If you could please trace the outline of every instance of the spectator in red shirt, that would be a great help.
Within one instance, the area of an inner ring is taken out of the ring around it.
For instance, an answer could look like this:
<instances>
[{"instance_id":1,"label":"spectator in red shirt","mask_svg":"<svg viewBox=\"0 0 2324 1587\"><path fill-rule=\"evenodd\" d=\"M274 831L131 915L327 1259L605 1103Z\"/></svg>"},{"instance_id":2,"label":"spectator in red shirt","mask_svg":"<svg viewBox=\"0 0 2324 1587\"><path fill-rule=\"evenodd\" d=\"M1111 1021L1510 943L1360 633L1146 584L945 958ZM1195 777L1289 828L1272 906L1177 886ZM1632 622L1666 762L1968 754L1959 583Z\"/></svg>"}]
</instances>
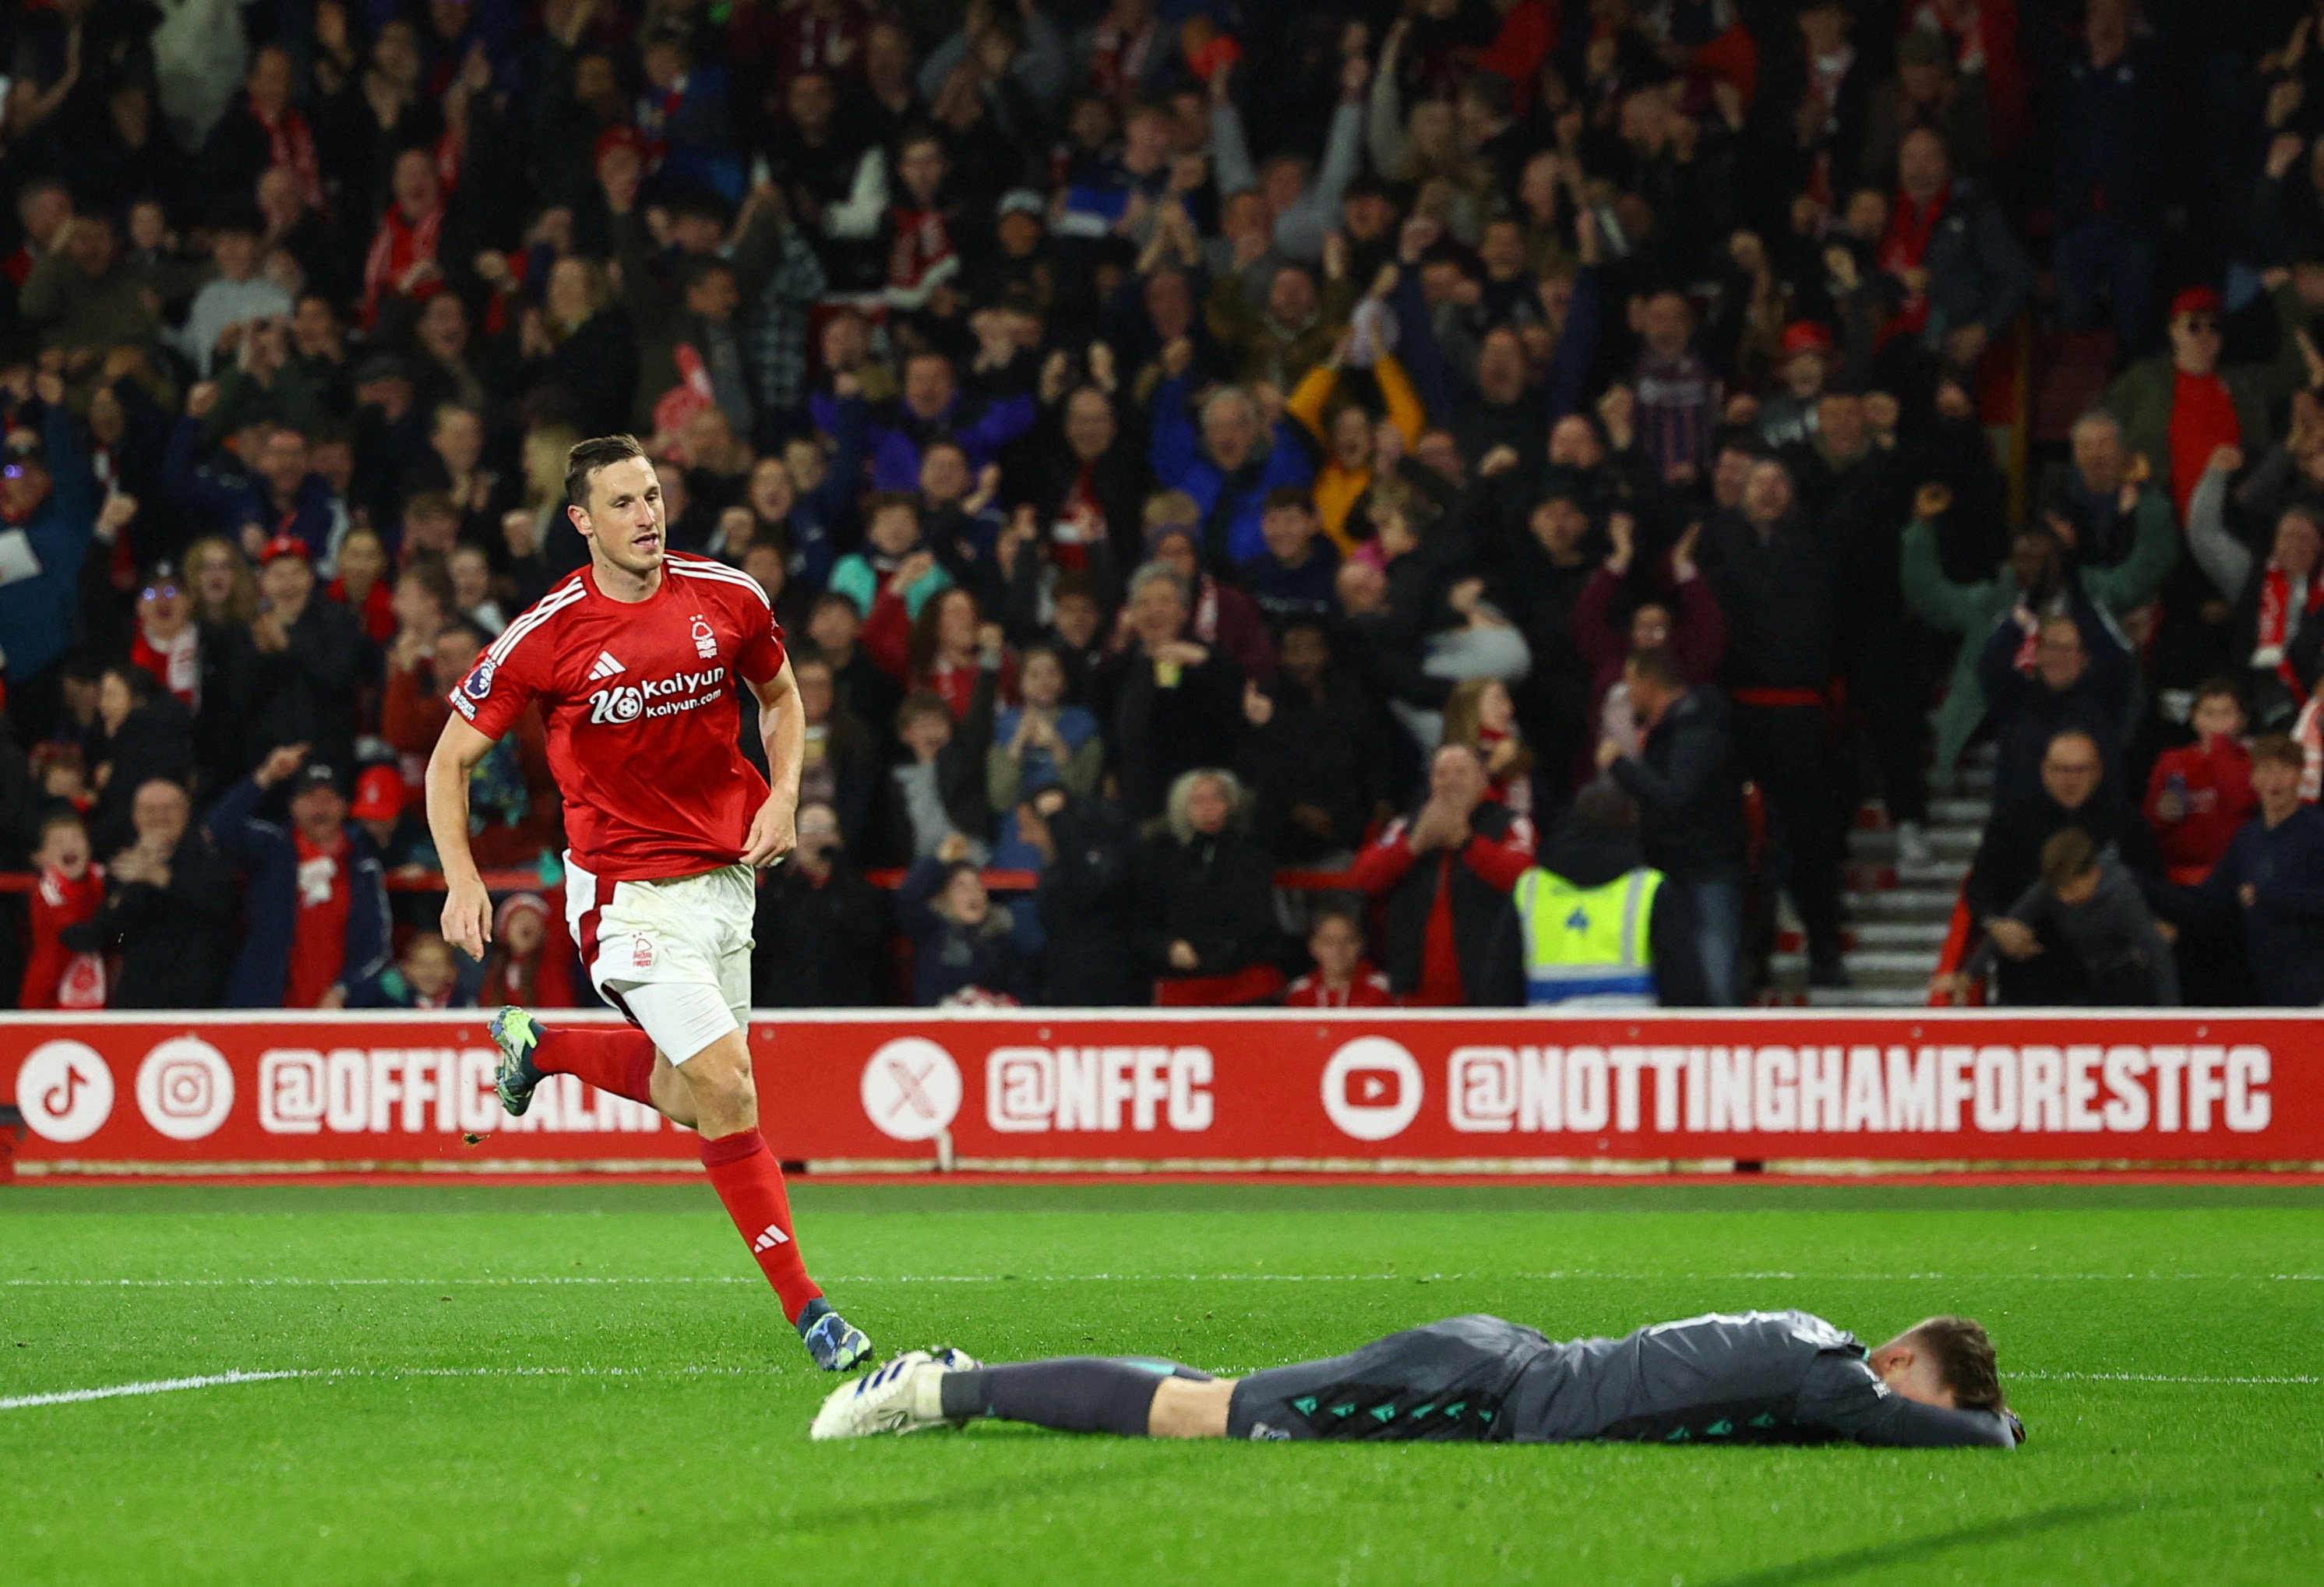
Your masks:
<instances>
[{"instance_id":1,"label":"spectator in red shirt","mask_svg":"<svg viewBox=\"0 0 2324 1587\"><path fill-rule=\"evenodd\" d=\"M1409 1007L1466 1006L1488 985L1493 939L1517 881L1532 863L1536 837L1531 821L1486 799L1488 772L1475 749L1450 744L1440 747L1432 763L1430 796L1413 816L1397 820L1358 856L1353 876L1365 893L1386 900L1388 975L1395 992Z\"/></svg>"},{"instance_id":2,"label":"spectator in red shirt","mask_svg":"<svg viewBox=\"0 0 2324 1587\"><path fill-rule=\"evenodd\" d=\"M101 954L69 948L60 938L69 928L94 919L103 903L105 888L103 871L92 863L90 839L85 822L76 812L59 811L42 822L40 844L32 859L38 877L29 905L30 951L17 1006L25 1010L102 1009L106 1001L107 969Z\"/></svg>"},{"instance_id":3,"label":"spectator in red shirt","mask_svg":"<svg viewBox=\"0 0 2324 1587\"><path fill-rule=\"evenodd\" d=\"M2219 677L2205 682L2198 691L2190 722L2198 736L2194 744L2165 752L2153 765L2143 810L2158 840L2172 881L2188 885L2199 884L2225 853L2236 833L2257 808L2257 798L2251 787L2251 758L2244 736L2248 723L2235 681Z\"/></svg>"},{"instance_id":4,"label":"spectator in red shirt","mask_svg":"<svg viewBox=\"0 0 2324 1587\"><path fill-rule=\"evenodd\" d=\"M151 567L140 589L137 606L137 627L131 649L131 662L151 673L156 681L192 710L198 706L202 668L198 628L176 564L164 558Z\"/></svg>"},{"instance_id":5,"label":"spectator in red shirt","mask_svg":"<svg viewBox=\"0 0 2324 1587\"><path fill-rule=\"evenodd\" d=\"M1384 1008L1395 1006L1388 978L1365 957L1365 935L1359 909L1347 902L1333 901L1319 905L1314 912L1306 947L1316 966L1292 983L1284 999L1286 1007L1324 1009Z\"/></svg>"},{"instance_id":6,"label":"spectator in red shirt","mask_svg":"<svg viewBox=\"0 0 2324 1587\"><path fill-rule=\"evenodd\" d=\"M367 833L347 826L348 805L332 767L306 763L306 745L273 749L254 773L226 792L206 819L209 834L243 872L246 882L244 941L228 991L226 1007L335 1010L366 1001L389 957L389 914L381 866ZM271 790L290 780L289 828L258 818L257 808Z\"/></svg>"}]
</instances>

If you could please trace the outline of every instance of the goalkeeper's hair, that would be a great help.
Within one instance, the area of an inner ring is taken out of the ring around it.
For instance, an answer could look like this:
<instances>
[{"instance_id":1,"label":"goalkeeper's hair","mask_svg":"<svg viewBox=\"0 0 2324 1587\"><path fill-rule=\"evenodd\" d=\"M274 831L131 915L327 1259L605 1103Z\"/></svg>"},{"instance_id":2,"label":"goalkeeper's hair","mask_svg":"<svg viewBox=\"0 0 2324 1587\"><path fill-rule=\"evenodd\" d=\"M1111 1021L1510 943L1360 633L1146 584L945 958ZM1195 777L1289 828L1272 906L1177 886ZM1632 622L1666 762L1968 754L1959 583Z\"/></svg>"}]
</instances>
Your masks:
<instances>
[{"instance_id":1,"label":"goalkeeper's hair","mask_svg":"<svg viewBox=\"0 0 2324 1587\"><path fill-rule=\"evenodd\" d=\"M1934 1359L1945 1386L1951 1390L1960 1408L2000 1411L2006 1407L1993 1346L1983 1325L1972 1319L1950 1315L1928 1318L1912 1329L1909 1337Z\"/></svg>"}]
</instances>

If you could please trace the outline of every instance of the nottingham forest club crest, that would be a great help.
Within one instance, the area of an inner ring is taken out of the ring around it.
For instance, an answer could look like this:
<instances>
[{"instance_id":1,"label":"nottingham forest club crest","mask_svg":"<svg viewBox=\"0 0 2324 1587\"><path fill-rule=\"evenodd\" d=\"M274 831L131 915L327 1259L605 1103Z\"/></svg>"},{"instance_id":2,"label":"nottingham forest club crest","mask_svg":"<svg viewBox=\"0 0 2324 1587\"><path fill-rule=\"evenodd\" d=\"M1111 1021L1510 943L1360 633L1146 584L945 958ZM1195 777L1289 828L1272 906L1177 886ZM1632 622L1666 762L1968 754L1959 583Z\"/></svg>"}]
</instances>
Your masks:
<instances>
[{"instance_id":1,"label":"nottingham forest club crest","mask_svg":"<svg viewBox=\"0 0 2324 1587\"><path fill-rule=\"evenodd\" d=\"M697 613L691 620L691 637L696 646L698 658L712 659L717 654L717 644L714 632L705 617Z\"/></svg>"}]
</instances>

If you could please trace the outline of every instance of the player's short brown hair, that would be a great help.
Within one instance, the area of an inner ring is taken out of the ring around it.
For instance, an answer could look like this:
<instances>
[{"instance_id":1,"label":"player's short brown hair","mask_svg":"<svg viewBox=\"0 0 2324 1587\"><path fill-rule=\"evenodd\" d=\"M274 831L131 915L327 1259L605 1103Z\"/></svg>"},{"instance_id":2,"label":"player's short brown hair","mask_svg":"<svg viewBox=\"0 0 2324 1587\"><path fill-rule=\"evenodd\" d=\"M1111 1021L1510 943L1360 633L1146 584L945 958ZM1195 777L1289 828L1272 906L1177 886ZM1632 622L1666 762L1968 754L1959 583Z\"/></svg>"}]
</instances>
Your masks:
<instances>
[{"instance_id":1,"label":"player's short brown hair","mask_svg":"<svg viewBox=\"0 0 2324 1587\"><path fill-rule=\"evenodd\" d=\"M2090 873L2097 867L2098 850L2089 835L2080 827L2069 826L2052 835L2044 844L2041 853L2041 873L2044 882L2054 891Z\"/></svg>"},{"instance_id":2,"label":"player's short brown hair","mask_svg":"<svg viewBox=\"0 0 2324 1587\"><path fill-rule=\"evenodd\" d=\"M1966 1317L1941 1315L1924 1320L1906 1335L1918 1349L1926 1350L1937 1365L1942 1383L1951 1390L1958 1407L2000 1412L2006 1406L1998 1376L1995 1352L1987 1333L1978 1322Z\"/></svg>"},{"instance_id":3,"label":"player's short brown hair","mask_svg":"<svg viewBox=\"0 0 2324 1587\"><path fill-rule=\"evenodd\" d=\"M625 434L593 438L576 444L567 454L565 475L565 490L567 502L587 511L587 494L592 475L604 467L630 458L645 458L645 453L635 438Z\"/></svg>"},{"instance_id":4,"label":"player's short brown hair","mask_svg":"<svg viewBox=\"0 0 2324 1587\"><path fill-rule=\"evenodd\" d=\"M2250 752L2251 761L2255 768L2264 763L2278 763L2298 770L2305 768L2305 753L2301 746L2287 734L2271 734L2259 738L2252 745Z\"/></svg>"}]
</instances>

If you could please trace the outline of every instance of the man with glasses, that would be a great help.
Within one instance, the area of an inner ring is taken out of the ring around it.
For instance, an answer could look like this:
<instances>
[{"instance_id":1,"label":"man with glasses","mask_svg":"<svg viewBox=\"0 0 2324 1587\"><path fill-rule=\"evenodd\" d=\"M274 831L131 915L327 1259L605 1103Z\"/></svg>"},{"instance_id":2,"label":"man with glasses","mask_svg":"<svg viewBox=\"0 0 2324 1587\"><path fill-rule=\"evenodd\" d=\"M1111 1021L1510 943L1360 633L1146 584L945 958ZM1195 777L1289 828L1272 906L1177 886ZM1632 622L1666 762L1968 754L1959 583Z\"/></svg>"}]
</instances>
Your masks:
<instances>
[{"instance_id":1,"label":"man with glasses","mask_svg":"<svg viewBox=\"0 0 2324 1587\"><path fill-rule=\"evenodd\" d=\"M149 567L140 587L137 603L137 626L132 644L131 660L191 710L198 707L200 678L199 632L176 563L164 558Z\"/></svg>"},{"instance_id":2,"label":"man with glasses","mask_svg":"<svg viewBox=\"0 0 2324 1587\"><path fill-rule=\"evenodd\" d=\"M2010 908L2041 873L2043 850L2052 836L2070 827L2083 831L2100 853L2112 851L2132 872L2159 878L2162 860L2151 831L2116 777L2110 777L2101 743L2082 728L2069 728L2053 735L2041 752L2037 787L2015 798L1997 798L1965 884L1964 896L1979 929ZM2004 958L1998 965L1998 1001L2009 1007L2050 1004L2061 1001L2057 955L2045 952L2023 958Z\"/></svg>"},{"instance_id":3,"label":"man with glasses","mask_svg":"<svg viewBox=\"0 0 2324 1587\"><path fill-rule=\"evenodd\" d=\"M2111 621L2078 588L2065 611L2034 617L2022 608L1997 624L1979 654L1977 669L1997 743L1995 802L1998 807L2034 791L2046 747L2061 733L2079 729L2099 746L2109 780L2118 783L2136 676L2129 643Z\"/></svg>"},{"instance_id":4,"label":"man with glasses","mask_svg":"<svg viewBox=\"0 0 2324 1587\"><path fill-rule=\"evenodd\" d=\"M2107 390L2102 405L2119 420L2124 446L2146 459L2158 486L2168 491L2181 520L2216 447L2240 445L2255 457L2274 432L2270 412L2309 383L2306 364L2296 338L2311 312L2295 287L2287 281L2273 293L2278 331L2275 355L2266 363L2222 364L2224 301L2208 286L2190 287L2172 300L2168 328L2171 351L2135 363Z\"/></svg>"}]
</instances>

